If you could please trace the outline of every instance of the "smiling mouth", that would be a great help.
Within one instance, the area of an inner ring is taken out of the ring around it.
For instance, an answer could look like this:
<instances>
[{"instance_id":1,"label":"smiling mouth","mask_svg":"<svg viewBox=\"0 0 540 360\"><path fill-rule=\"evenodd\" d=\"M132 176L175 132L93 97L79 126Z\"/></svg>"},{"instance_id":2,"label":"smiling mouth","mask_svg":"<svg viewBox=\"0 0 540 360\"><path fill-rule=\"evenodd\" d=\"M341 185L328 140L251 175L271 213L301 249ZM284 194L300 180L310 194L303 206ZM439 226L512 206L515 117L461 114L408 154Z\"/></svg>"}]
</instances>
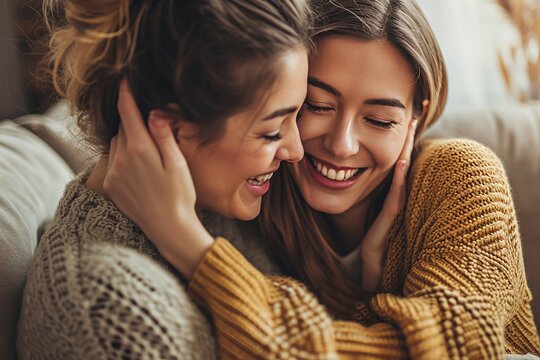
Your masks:
<instances>
[{"instance_id":1,"label":"smiling mouth","mask_svg":"<svg viewBox=\"0 0 540 360\"><path fill-rule=\"evenodd\" d=\"M333 167L328 163L317 159L311 156L306 154L310 164L312 165L313 169L326 178L333 181L340 182L350 181L359 176L363 173L366 168L339 168Z\"/></svg>"},{"instance_id":2,"label":"smiling mouth","mask_svg":"<svg viewBox=\"0 0 540 360\"><path fill-rule=\"evenodd\" d=\"M252 178L248 179L247 182L252 185L259 186L261 186L271 179L274 173L275 172L273 172L266 174L262 175Z\"/></svg>"}]
</instances>

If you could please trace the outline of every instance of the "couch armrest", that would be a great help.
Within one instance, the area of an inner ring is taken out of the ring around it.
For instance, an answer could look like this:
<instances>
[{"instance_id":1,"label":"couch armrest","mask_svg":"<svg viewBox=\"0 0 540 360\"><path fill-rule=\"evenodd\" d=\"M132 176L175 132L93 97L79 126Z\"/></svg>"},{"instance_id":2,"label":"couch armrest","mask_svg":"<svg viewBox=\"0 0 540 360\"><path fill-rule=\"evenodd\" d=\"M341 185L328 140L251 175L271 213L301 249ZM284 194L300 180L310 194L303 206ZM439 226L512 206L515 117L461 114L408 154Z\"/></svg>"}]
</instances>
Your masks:
<instances>
[{"instance_id":1,"label":"couch armrest","mask_svg":"<svg viewBox=\"0 0 540 360\"><path fill-rule=\"evenodd\" d=\"M42 140L31 132L11 121L1 121L0 126L0 284L0 333L0 352L2 359L15 359L15 347L16 325L18 319L20 303L27 269L37 243L39 230L52 218L66 183L73 177L73 172L68 165L57 153Z\"/></svg>"}]
</instances>

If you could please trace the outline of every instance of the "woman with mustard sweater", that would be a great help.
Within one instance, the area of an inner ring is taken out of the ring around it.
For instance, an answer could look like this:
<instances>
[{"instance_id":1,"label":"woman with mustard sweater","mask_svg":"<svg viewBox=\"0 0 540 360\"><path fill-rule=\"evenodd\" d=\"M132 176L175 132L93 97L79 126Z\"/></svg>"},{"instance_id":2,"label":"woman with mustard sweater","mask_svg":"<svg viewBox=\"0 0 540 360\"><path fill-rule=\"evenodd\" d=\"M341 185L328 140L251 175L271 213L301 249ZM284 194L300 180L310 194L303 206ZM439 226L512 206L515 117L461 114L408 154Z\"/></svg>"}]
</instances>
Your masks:
<instances>
[{"instance_id":1,"label":"woman with mustard sweater","mask_svg":"<svg viewBox=\"0 0 540 360\"><path fill-rule=\"evenodd\" d=\"M288 276L264 275L249 262L223 237L212 238L203 227L189 225L200 222L193 209L194 187L177 142L168 125L152 133L161 155L161 165L144 168L144 159L126 153L125 142L129 124L141 119L133 110L121 114L127 130L119 134L111 152L111 159L127 158L140 165L121 168L124 177L106 177L106 191L115 204L151 238L163 257L189 280L189 293L212 318L216 328L220 357L233 359L288 358L302 359L389 358L439 359L460 358L483 359L500 358L506 353L540 353L540 344L529 305L531 296L526 284L518 229L508 182L500 161L487 149L473 141L455 140L426 142L418 139L422 132L437 120L445 105L447 83L444 63L432 31L414 0L340 1L314 0L316 50L310 57L307 97L297 122L305 153L303 160L287 164L277 172L260 218L262 233L273 255ZM411 137L417 139L411 162L401 159ZM404 196L401 212L396 202L386 203L393 191ZM120 161L112 161L107 173L116 174ZM408 170L408 181L401 184L399 175ZM373 237L371 229L384 232Z\"/></svg>"},{"instance_id":2,"label":"woman with mustard sweater","mask_svg":"<svg viewBox=\"0 0 540 360\"><path fill-rule=\"evenodd\" d=\"M445 67L439 47L424 16L414 1L323 1L314 1L316 50L310 59L307 99L297 121L305 153L302 161L285 165L274 178L270 193L263 203L261 231L275 258L293 278L263 275L223 238L219 238L207 249L201 261L190 265L190 293L211 315L217 329L220 352L223 358L275 358L326 359L336 358L495 359L506 353L540 353L540 344L530 309L531 295L527 287L517 223L508 182L500 161L486 148L474 142L463 140L420 141L418 136L438 119L445 105L447 90ZM398 160L408 134L415 133L417 141L406 187L405 207L391 222L385 242L367 244L362 241L383 207L392 179L392 169L409 165ZM163 236L164 256L173 264L179 260L189 240ZM362 287L375 291L368 300ZM165 221L157 221L154 226L166 227Z\"/></svg>"}]
</instances>

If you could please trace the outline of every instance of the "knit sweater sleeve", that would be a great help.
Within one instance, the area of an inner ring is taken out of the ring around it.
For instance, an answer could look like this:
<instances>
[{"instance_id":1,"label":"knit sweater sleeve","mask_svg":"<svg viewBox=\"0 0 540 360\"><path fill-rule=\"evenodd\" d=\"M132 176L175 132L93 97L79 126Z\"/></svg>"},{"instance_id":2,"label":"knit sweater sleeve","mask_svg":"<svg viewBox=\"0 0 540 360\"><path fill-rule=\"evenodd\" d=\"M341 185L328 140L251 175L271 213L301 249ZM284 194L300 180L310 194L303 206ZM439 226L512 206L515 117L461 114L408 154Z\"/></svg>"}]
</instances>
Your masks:
<instances>
[{"instance_id":1,"label":"knit sweater sleeve","mask_svg":"<svg viewBox=\"0 0 540 360\"><path fill-rule=\"evenodd\" d=\"M458 142L449 145L434 147L419 158L414 174L413 188L408 201L408 242L405 255L406 273L403 296L380 294L370 303L380 317L387 320L367 327L353 322L333 321L314 296L301 284L291 279L280 277L266 277L256 270L225 240L219 239L206 255L190 283L190 291L196 300L212 314L217 328L221 354L225 358L270 358L288 355L294 358L402 358L428 359L463 358L477 359L500 358L504 352L504 324L512 316L517 314L529 294L525 284L517 226L508 184L501 164L490 151L475 143ZM538 352L537 338L532 334L524 334L522 348L508 349L517 352Z\"/></svg>"},{"instance_id":2,"label":"knit sweater sleeve","mask_svg":"<svg viewBox=\"0 0 540 360\"><path fill-rule=\"evenodd\" d=\"M221 357L225 359L255 359L268 358L323 359L354 358L363 355L367 358L406 358L407 354L403 338L396 328L388 324L379 324L368 328L353 322L335 322L324 308L310 292L300 283L290 278L279 276L265 276L254 267L225 239L219 237L199 265L189 285L189 291L199 305L211 313L216 326Z\"/></svg>"},{"instance_id":3,"label":"knit sweater sleeve","mask_svg":"<svg viewBox=\"0 0 540 360\"><path fill-rule=\"evenodd\" d=\"M215 347L210 323L188 295L186 289L162 265L133 249L108 243L86 244L75 251L69 242L40 245L38 260L26 286L18 338L18 354L20 359L107 359L114 360L135 358L156 359L215 359Z\"/></svg>"}]
</instances>

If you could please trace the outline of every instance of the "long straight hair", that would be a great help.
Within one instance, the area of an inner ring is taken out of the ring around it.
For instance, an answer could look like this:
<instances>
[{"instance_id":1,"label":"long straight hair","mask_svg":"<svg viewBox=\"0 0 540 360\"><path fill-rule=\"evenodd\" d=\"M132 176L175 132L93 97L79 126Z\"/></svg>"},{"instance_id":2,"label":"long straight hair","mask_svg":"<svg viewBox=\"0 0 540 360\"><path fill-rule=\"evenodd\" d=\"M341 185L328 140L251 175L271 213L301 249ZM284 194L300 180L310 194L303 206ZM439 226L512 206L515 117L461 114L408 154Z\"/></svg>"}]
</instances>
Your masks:
<instances>
[{"instance_id":1,"label":"long straight hair","mask_svg":"<svg viewBox=\"0 0 540 360\"><path fill-rule=\"evenodd\" d=\"M313 0L312 4L315 15L313 32L315 44L321 39L331 36L347 36L366 41L384 39L394 46L409 61L416 76L416 88L413 102L414 112L419 117L416 137L437 120L442 112L447 99L447 78L445 64L437 41L423 13L414 0ZM325 214L308 207L289 169L286 165L274 179L271 191L263 201L260 223L263 235L274 257L289 274L302 280L337 317L349 317L354 310L354 301L361 298L361 286L348 276L331 244L332 232ZM389 188L391 175L373 193L373 201L367 215L366 226L370 226L380 211ZM427 111L423 111L424 100L429 100ZM351 311L342 312L345 307Z\"/></svg>"}]
</instances>

